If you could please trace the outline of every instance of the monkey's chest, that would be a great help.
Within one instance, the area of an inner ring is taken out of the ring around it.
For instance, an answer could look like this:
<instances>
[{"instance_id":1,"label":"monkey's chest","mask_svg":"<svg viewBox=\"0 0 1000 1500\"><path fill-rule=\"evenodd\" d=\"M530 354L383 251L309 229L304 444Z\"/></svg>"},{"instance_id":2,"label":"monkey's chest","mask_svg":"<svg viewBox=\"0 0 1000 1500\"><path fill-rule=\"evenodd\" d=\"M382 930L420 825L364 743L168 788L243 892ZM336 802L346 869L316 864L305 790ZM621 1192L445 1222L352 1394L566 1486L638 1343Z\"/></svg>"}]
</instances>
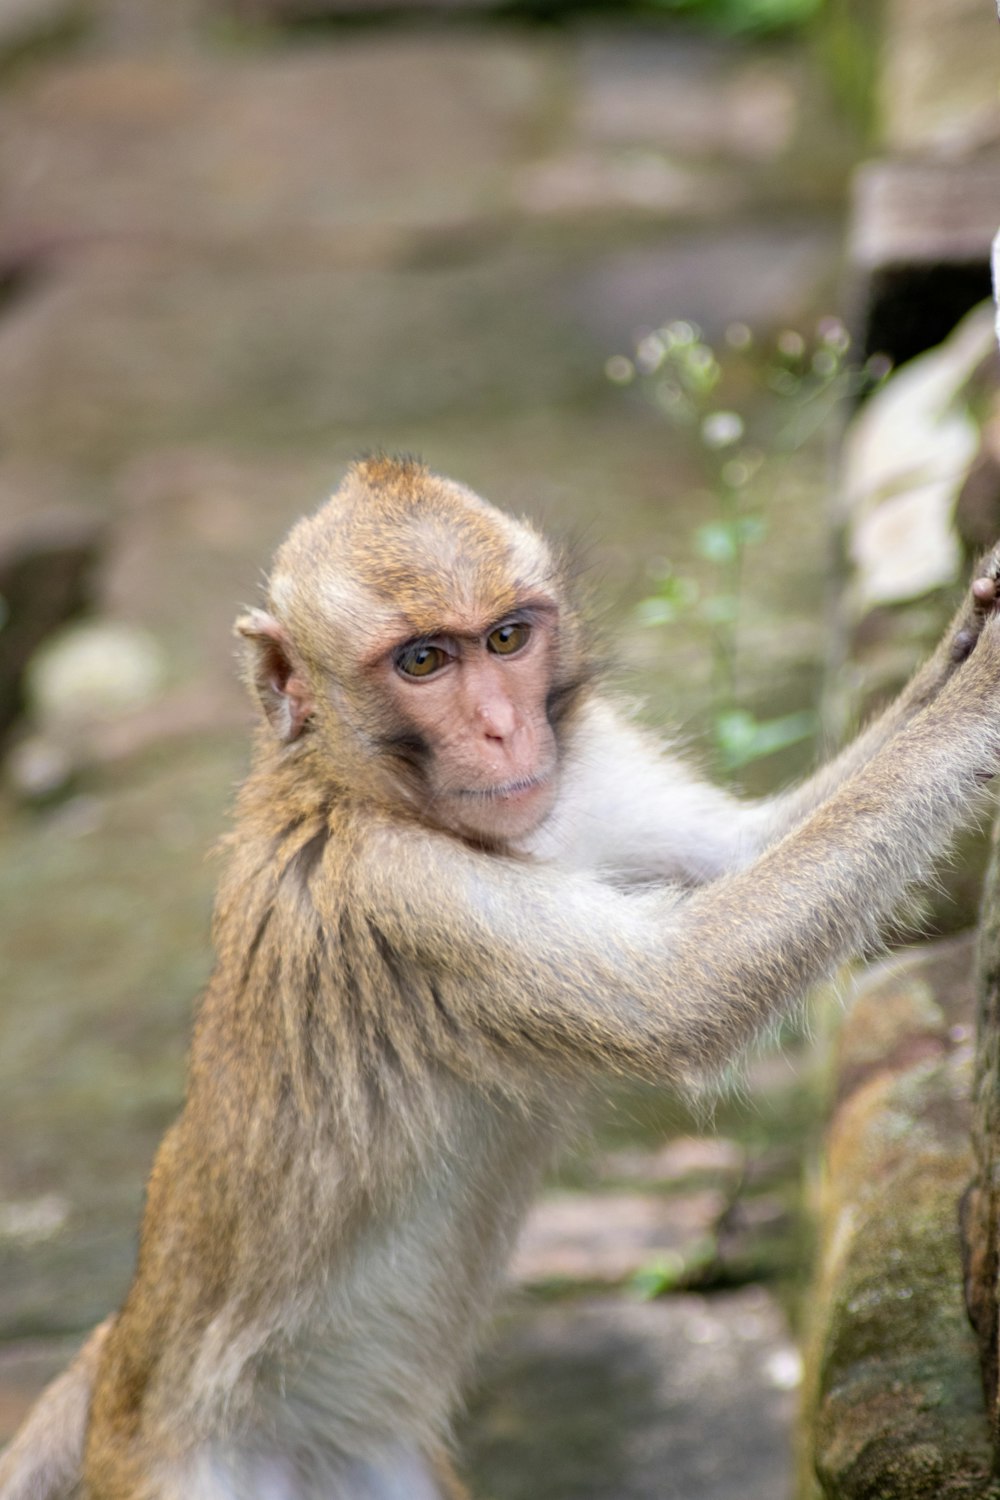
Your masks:
<instances>
[{"instance_id":1,"label":"monkey's chest","mask_svg":"<svg viewBox=\"0 0 1000 1500\"><path fill-rule=\"evenodd\" d=\"M269 1424L294 1432L309 1428L345 1452L365 1454L376 1443L402 1438L427 1448L445 1431L476 1342L544 1163L552 1151L555 1109L530 1116L469 1095L449 1101L454 1118L445 1149L421 1163L392 1199L358 1227L347 1242L332 1246L325 1275L296 1318L294 1336L269 1357L258 1392Z\"/></svg>"}]
</instances>

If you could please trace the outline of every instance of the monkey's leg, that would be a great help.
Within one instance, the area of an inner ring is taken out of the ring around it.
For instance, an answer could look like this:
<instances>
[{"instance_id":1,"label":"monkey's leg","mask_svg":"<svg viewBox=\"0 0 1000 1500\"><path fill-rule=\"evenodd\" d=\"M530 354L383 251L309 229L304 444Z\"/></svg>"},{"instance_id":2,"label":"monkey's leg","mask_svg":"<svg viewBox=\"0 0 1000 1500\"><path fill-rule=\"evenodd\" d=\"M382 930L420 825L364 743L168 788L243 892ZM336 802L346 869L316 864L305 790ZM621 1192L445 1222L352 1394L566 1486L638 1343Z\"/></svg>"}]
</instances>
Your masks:
<instances>
[{"instance_id":1,"label":"monkey's leg","mask_svg":"<svg viewBox=\"0 0 1000 1500\"><path fill-rule=\"evenodd\" d=\"M85 1432L95 1373L101 1351L112 1321L108 1319L94 1330L70 1366L46 1389L0 1460L0 1500L60 1500L75 1493L81 1477Z\"/></svg>"},{"instance_id":2,"label":"monkey's leg","mask_svg":"<svg viewBox=\"0 0 1000 1500\"><path fill-rule=\"evenodd\" d=\"M279 1436L271 1450L248 1451L236 1447L211 1447L170 1466L159 1465L157 1480L133 1476L125 1478L113 1494L136 1500L472 1500L441 1450L428 1457L410 1444L392 1444L378 1456L364 1459L333 1456L304 1448L283 1452ZM93 1500L103 1500L108 1491L103 1480L92 1488Z\"/></svg>"},{"instance_id":3,"label":"monkey's leg","mask_svg":"<svg viewBox=\"0 0 1000 1500\"><path fill-rule=\"evenodd\" d=\"M350 1464L342 1479L343 1500L471 1500L469 1493L459 1480L447 1456L440 1450L427 1457L410 1447L400 1447L375 1460Z\"/></svg>"}]
</instances>

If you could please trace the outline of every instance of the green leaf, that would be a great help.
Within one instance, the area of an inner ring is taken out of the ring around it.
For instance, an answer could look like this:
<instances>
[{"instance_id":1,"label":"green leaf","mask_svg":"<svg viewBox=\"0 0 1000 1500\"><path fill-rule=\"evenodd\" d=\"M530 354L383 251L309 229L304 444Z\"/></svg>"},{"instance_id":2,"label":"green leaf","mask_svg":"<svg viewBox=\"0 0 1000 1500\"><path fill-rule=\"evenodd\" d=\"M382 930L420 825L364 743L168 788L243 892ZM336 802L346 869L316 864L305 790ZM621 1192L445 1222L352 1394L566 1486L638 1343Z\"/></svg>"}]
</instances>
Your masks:
<instances>
[{"instance_id":1,"label":"green leaf","mask_svg":"<svg viewBox=\"0 0 1000 1500\"><path fill-rule=\"evenodd\" d=\"M755 514L741 516L733 520L719 520L706 523L695 530L694 541L698 554L708 561L722 565L735 563L746 545L758 542L766 536L767 528L763 517Z\"/></svg>"},{"instance_id":2,"label":"green leaf","mask_svg":"<svg viewBox=\"0 0 1000 1500\"><path fill-rule=\"evenodd\" d=\"M741 541L744 545L754 544L764 539L767 534L767 523L763 516L755 514L747 514L740 517L735 524L737 532Z\"/></svg>"},{"instance_id":3,"label":"green leaf","mask_svg":"<svg viewBox=\"0 0 1000 1500\"><path fill-rule=\"evenodd\" d=\"M683 1282L685 1267L684 1257L675 1251L657 1256L638 1268L630 1279L629 1288L639 1300L651 1300L669 1291L677 1289Z\"/></svg>"},{"instance_id":4,"label":"green leaf","mask_svg":"<svg viewBox=\"0 0 1000 1500\"><path fill-rule=\"evenodd\" d=\"M707 598L701 603L698 614L705 622L717 626L729 626L735 623L739 614L740 600L738 595L718 593Z\"/></svg>"},{"instance_id":5,"label":"green leaf","mask_svg":"<svg viewBox=\"0 0 1000 1500\"><path fill-rule=\"evenodd\" d=\"M672 623L698 600L698 587L695 580L667 572L658 581L657 593L641 601L636 608L636 615L640 623L646 626L655 626Z\"/></svg>"},{"instance_id":6,"label":"green leaf","mask_svg":"<svg viewBox=\"0 0 1000 1500\"><path fill-rule=\"evenodd\" d=\"M735 563L739 557L741 542L738 525L725 521L713 521L698 527L694 535L694 542L698 554L706 560L720 565Z\"/></svg>"},{"instance_id":7,"label":"green leaf","mask_svg":"<svg viewBox=\"0 0 1000 1500\"><path fill-rule=\"evenodd\" d=\"M653 596L640 601L635 612L638 623L646 627L656 627L675 622L680 612L675 604L669 598Z\"/></svg>"},{"instance_id":8,"label":"green leaf","mask_svg":"<svg viewBox=\"0 0 1000 1500\"><path fill-rule=\"evenodd\" d=\"M717 715L715 722L715 738L723 768L732 771L809 738L815 734L818 726L817 716L813 711L807 710L763 721L758 720L752 713L744 710L730 710Z\"/></svg>"},{"instance_id":9,"label":"green leaf","mask_svg":"<svg viewBox=\"0 0 1000 1500\"><path fill-rule=\"evenodd\" d=\"M732 33L766 32L802 24L814 18L822 10L823 0L652 0L662 9L677 12L694 12L708 22Z\"/></svg>"},{"instance_id":10,"label":"green leaf","mask_svg":"<svg viewBox=\"0 0 1000 1500\"><path fill-rule=\"evenodd\" d=\"M667 1251L655 1256L638 1268L629 1280L629 1291L640 1300L646 1301L690 1285L716 1264L718 1257L718 1247L714 1237L706 1236L693 1244L682 1253L678 1251Z\"/></svg>"}]
</instances>

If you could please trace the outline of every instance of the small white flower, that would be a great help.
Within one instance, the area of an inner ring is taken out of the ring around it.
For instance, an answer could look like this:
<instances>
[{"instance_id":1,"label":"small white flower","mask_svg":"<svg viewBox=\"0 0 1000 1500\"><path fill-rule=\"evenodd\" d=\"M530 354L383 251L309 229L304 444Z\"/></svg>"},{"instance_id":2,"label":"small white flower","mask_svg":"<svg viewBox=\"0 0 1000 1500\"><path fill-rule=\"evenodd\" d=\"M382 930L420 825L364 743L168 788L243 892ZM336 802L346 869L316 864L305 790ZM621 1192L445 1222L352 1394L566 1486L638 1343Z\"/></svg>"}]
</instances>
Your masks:
<instances>
[{"instance_id":1,"label":"small white flower","mask_svg":"<svg viewBox=\"0 0 1000 1500\"><path fill-rule=\"evenodd\" d=\"M610 356L604 367L606 377L615 384L624 385L630 383L635 377L635 367L630 359L621 355Z\"/></svg>"},{"instance_id":2,"label":"small white flower","mask_svg":"<svg viewBox=\"0 0 1000 1500\"><path fill-rule=\"evenodd\" d=\"M718 410L706 415L701 426L701 437L706 446L716 449L729 447L740 441L744 433L744 421L737 412L722 410Z\"/></svg>"}]
</instances>

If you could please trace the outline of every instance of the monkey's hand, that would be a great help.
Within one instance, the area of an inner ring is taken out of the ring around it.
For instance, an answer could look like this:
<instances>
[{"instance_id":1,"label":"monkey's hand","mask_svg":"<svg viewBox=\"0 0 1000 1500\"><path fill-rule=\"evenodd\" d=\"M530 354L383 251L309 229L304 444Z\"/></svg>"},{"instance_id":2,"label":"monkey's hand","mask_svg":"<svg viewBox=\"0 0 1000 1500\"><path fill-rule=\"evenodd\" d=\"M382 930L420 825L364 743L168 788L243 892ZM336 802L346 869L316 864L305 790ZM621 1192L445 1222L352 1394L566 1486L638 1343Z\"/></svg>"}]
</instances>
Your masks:
<instances>
[{"instance_id":1,"label":"monkey's hand","mask_svg":"<svg viewBox=\"0 0 1000 1500\"><path fill-rule=\"evenodd\" d=\"M960 667L972 655L987 621L1000 610L1000 543L979 562L966 594L935 652L916 676L904 696L911 711L931 701Z\"/></svg>"},{"instance_id":2,"label":"monkey's hand","mask_svg":"<svg viewBox=\"0 0 1000 1500\"><path fill-rule=\"evenodd\" d=\"M919 714L936 704L946 690L961 685L960 693L974 690L973 678L981 678L983 671L989 672L994 652L993 636L1000 630L1000 542L977 565L966 595L933 654L923 663L896 700L830 763L801 786L771 803L770 822L763 824L765 845L781 837L828 799L846 780L860 770L897 734L905 730ZM989 650L976 649L985 636L989 636Z\"/></svg>"},{"instance_id":3,"label":"monkey's hand","mask_svg":"<svg viewBox=\"0 0 1000 1500\"><path fill-rule=\"evenodd\" d=\"M976 571L967 594L946 636L951 661L957 666L966 660L975 647L985 622L1000 606L1000 545L983 559Z\"/></svg>"}]
</instances>

